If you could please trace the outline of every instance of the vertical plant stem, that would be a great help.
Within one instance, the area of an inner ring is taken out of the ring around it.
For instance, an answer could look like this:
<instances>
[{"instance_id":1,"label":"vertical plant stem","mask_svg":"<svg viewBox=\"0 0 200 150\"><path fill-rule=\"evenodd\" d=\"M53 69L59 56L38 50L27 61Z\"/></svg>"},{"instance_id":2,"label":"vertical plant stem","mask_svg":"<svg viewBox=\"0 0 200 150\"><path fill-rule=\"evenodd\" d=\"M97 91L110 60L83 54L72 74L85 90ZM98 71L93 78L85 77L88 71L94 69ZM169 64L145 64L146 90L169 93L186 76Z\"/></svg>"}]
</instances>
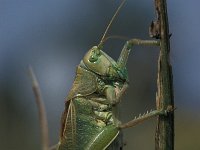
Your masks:
<instances>
[{"instance_id":1,"label":"vertical plant stem","mask_svg":"<svg viewBox=\"0 0 200 150\"><path fill-rule=\"evenodd\" d=\"M167 7L166 0L155 0L155 7L158 19L157 22L160 27L159 26L160 42L160 51L158 63L158 71L157 86L158 88L156 100L157 109L167 109L169 106L174 107L173 90L173 86L172 71L170 63L169 54L170 51L169 30L167 11ZM174 113L168 113L168 115L167 116L159 115L158 119L155 138L155 149L158 150L174 150Z\"/></svg>"},{"instance_id":2,"label":"vertical plant stem","mask_svg":"<svg viewBox=\"0 0 200 150\"><path fill-rule=\"evenodd\" d=\"M38 109L40 125L41 129L42 143L42 150L47 150L49 149L49 145L48 130L48 125L47 121L45 108L42 98L40 89L39 84L33 71L31 67L29 67L29 71L32 82L32 87L35 97L36 102Z\"/></svg>"}]
</instances>

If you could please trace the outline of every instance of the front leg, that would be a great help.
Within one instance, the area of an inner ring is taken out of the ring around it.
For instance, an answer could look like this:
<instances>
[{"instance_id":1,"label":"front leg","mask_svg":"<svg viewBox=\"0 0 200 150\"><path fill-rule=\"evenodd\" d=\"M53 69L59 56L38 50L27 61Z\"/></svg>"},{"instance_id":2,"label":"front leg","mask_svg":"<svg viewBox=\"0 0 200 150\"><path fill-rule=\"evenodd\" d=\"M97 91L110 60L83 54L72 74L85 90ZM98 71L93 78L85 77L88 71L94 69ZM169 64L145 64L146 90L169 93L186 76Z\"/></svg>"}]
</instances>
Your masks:
<instances>
[{"instance_id":1,"label":"front leg","mask_svg":"<svg viewBox=\"0 0 200 150\"><path fill-rule=\"evenodd\" d=\"M121 98L125 93L125 91L126 91L128 87L128 83L126 82L124 83L122 88L118 88L120 87L117 85L116 86L117 82L115 85L116 85L115 92L116 90L116 97L118 104L120 102Z\"/></svg>"},{"instance_id":2,"label":"front leg","mask_svg":"<svg viewBox=\"0 0 200 150\"><path fill-rule=\"evenodd\" d=\"M130 51L131 50L133 46L137 45L152 46L159 46L160 44L160 42L158 41L152 40L148 40L134 39L130 39L130 40L126 42L122 50L117 62L119 69L123 70L125 67L128 60L128 58Z\"/></svg>"},{"instance_id":3,"label":"front leg","mask_svg":"<svg viewBox=\"0 0 200 150\"><path fill-rule=\"evenodd\" d=\"M122 96L125 92L128 86L128 83L125 82L122 87L117 83L115 83L115 86L107 85L104 91L106 98L110 103L112 108L112 117L115 125L118 126L122 123L120 121L119 118L119 114L118 110L119 112L118 106L117 104L119 103Z\"/></svg>"},{"instance_id":4,"label":"front leg","mask_svg":"<svg viewBox=\"0 0 200 150\"><path fill-rule=\"evenodd\" d=\"M116 82L114 85L115 86L107 85L105 87L104 93L106 97L106 98L110 103L110 104L114 106L120 102L121 98L127 89L128 88L128 84L129 83L125 82L122 87L119 85L120 84Z\"/></svg>"}]
</instances>

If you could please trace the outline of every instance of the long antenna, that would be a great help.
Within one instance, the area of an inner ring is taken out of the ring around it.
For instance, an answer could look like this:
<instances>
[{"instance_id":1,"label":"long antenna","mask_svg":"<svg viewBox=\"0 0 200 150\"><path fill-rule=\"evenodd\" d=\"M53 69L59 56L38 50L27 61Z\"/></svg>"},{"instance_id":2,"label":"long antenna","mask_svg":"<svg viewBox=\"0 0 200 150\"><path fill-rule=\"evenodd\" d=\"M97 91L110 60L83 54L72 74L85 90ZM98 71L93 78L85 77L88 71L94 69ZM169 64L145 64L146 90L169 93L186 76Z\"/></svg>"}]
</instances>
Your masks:
<instances>
[{"instance_id":1,"label":"long antenna","mask_svg":"<svg viewBox=\"0 0 200 150\"><path fill-rule=\"evenodd\" d=\"M115 13L109 23L103 35L99 44L98 43L98 47L101 47L104 41L104 39L112 23L116 16L119 12L121 8L124 4L126 0L123 0L120 5L117 9Z\"/></svg>"}]
</instances>

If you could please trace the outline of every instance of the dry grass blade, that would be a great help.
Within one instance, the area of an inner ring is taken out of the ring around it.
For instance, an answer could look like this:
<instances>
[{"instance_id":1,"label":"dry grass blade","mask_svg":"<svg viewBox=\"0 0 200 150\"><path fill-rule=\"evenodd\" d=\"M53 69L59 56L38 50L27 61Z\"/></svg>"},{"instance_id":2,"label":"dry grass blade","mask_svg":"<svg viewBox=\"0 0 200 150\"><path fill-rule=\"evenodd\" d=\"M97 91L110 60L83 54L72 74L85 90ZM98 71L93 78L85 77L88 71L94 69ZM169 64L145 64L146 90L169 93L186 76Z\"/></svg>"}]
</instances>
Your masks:
<instances>
[{"instance_id":1,"label":"dry grass blade","mask_svg":"<svg viewBox=\"0 0 200 150\"><path fill-rule=\"evenodd\" d=\"M38 109L40 125L41 129L42 143L42 150L47 150L49 149L48 145L49 147L48 129L48 126L47 121L45 108L44 103L42 99L41 93L40 89L39 84L35 75L31 66L29 68L29 72L32 82L32 87L35 97L36 102Z\"/></svg>"}]
</instances>

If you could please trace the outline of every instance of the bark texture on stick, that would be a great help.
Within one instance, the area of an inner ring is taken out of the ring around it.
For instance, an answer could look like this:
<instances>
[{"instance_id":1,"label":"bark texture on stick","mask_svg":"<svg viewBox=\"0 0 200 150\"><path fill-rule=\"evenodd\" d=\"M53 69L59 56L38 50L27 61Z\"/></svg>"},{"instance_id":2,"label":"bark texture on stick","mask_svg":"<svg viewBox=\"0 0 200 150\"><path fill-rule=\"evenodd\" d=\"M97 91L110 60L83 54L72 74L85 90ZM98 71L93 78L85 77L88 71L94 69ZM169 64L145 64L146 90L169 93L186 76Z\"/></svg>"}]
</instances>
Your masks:
<instances>
[{"instance_id":1,"label":"bark texture on stick","mask_svg":"<svg viewBox=\"0 0 200 150\"><path fill-rule=\"evenodd\" d=\"M169 55L170 49L170 43L169 39L170 37L169 33L169 29L167 13L167 7L166 0L155 0L155 7L157 15L157 24L161 27L157 28L161 31L159 31L160 44L160 53L158 63L158 71L157 86L158 88L156 100L157 109L167 109L168 106L174 107L173 92L173 87L172 70L171 68ZM158 119L155 138L155 149L158 150L174 150L174 113L170 113L166 116L160 115Z\"/></svg>"}]
</instances>

